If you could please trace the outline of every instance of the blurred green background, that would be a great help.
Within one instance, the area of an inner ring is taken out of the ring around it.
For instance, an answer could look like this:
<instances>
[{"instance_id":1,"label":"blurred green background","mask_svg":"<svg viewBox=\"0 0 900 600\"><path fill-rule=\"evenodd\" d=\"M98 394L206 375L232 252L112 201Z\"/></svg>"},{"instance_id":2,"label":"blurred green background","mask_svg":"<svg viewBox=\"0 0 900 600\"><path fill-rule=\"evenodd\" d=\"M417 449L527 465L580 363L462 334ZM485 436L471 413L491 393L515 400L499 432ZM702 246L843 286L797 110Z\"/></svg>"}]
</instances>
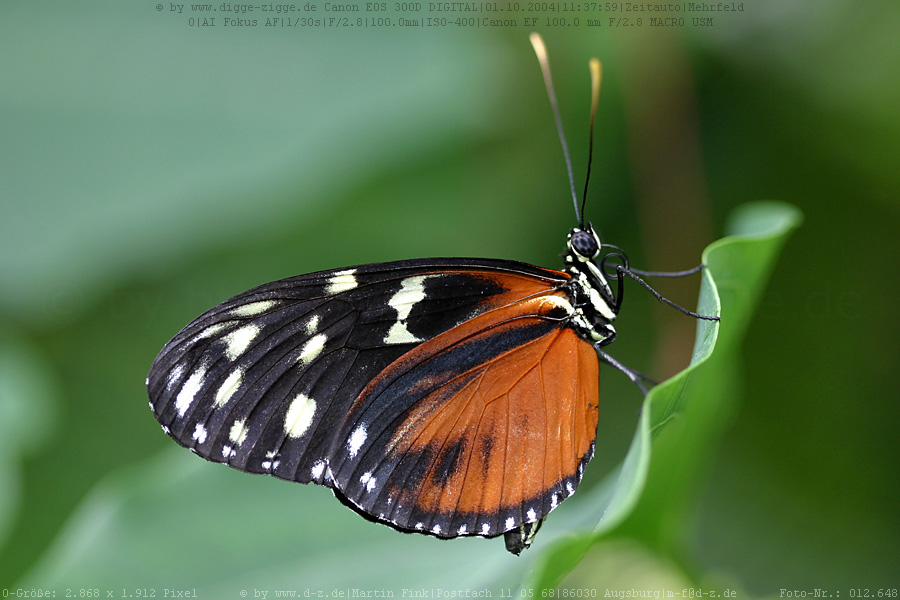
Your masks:
<instances>
[{"instance_id":1,"label":"blurred green background","mask_svg":"<svg viewBox=\"0 0 900 600\"><path fill-rule=\"evenodd\" d=\"M408 585L476 585L501 572L514 588L535 559L506 557L499 540L440 541L397 533L365 522L333 501L328 491L245 475L201 461L168 441L148 410L143 378L160 347L195 315L235 293L272 279L325 268L419 256L498 256L556 268L573 215L558 141L526 27L381 29L193 28L166 3L86 1L77 3L4 2L0 11L0 586L158 588L179 585L235 595L239 589L399 585L392 572L415 573ZM732 421L698 473L681 548L654 546L622 529L587 555L579 571L616 574L620 585L731 587L752 596L777 596L780 589L875 590L900 585L900 482L897 301L900 240L900 3L823 0L752 0L738 13L715 15L713 27L670 28L536 27L546 38L576 173L582 182L587 142L588 56L601 57L605 70L588 217L642 269L679 269L695 265L734 207L754 199L778 198L801 207L806 221L788 242L749 330ZM661 380L688 364L695 324L634 289L628 294L613 355ZM601 374L602 425L589 480L598 481L623 458L633 432L641 396L624 377ZM697 280L661 282L662 293L687 306L696 303Z\"/></svg>"}]
</instances>

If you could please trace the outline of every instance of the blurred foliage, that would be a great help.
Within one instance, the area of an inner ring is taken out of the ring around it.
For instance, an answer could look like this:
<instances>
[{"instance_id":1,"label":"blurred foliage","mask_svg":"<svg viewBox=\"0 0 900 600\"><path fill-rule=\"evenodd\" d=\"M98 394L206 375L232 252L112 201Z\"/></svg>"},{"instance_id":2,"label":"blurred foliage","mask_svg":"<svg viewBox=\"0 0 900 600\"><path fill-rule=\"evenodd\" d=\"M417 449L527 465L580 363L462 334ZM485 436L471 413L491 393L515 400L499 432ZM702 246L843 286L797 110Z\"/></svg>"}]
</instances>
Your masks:
<instances>
[{"instance_id":1,"label":"blurred foliage","mask_svg":"<svg viewBox=\"0 0 900 600\"><path fill-rule=\"evenodd\" d=\"M66 573L60 584L79 585L94 568L114 569L133 587L160 586L163 572L184 587L215 577L190 556L212 557L230 569L228 576L206 590L214 598L242 586L272 589L273 574L292 572L310 588L331 573L363 588L387 581L395 564L466 586L492 578L514 588L550 548L570 505L595 492L626 455L638 423L640 395L625 378L604 370L598 451L582 490L553 516L523 560L505 556L497 540L437 541L366 524L319 489L248 476L207 464L168 443L147 409L143 378L160 346L192 317L234 293L275 278L324 268L417 256L459 255L505 257L553 267L572 219L557 139L525 29L273 32L189 29L149 4L92 0L76 3L3 3L0 10L0 546L0 586ZM646 491L631 516L585 553L566 585L713 585L773 596L782 587L841 589L897 585L896 558L900 553L900 460L895 437L900 418L894 390L900 320L896 316L900 165L900 5L890 1L756 0L707 29L544 29L577 173L586 149L587 56L600 56L605 66L589 218L640 267L659 270L691 267L738 204L771 197L798 205L806 221L788 243L746 333L725 416L702 446L667 441L670 424L656 437ZM613 354L659 379L674 374L690 361L694 323L630 287ZM684 451L693 452L673 499L654 469L678 462ZM694 305L697 279L662 282L661 292L683 305Z\"/></svg>"}]
</instances>

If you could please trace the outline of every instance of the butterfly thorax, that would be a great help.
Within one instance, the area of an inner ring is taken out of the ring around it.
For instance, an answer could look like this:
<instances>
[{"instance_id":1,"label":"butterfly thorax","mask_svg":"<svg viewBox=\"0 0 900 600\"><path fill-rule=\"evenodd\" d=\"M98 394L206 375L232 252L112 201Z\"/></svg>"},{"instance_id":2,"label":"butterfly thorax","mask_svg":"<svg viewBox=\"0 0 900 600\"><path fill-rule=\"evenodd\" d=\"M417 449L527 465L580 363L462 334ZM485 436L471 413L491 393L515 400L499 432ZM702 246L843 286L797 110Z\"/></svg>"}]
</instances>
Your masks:
<instances>
[{"instance_id":1,"label":"butterfly thorax","mask_svg":"<svg viewBox=\"0 0 900 600\"><path fill-rule=\"evenodd\" d=\"M564 256L565 269L572 279L565 285L573 307L572 324L579 335L590 342L607 344L615 339L616 333L612 324L618 311L618 303L601 268L595 260L600 255L601 244L599 238L590 225L583 229L575 228L569 233L567 251Z\"/></svg>"}]
</instances>

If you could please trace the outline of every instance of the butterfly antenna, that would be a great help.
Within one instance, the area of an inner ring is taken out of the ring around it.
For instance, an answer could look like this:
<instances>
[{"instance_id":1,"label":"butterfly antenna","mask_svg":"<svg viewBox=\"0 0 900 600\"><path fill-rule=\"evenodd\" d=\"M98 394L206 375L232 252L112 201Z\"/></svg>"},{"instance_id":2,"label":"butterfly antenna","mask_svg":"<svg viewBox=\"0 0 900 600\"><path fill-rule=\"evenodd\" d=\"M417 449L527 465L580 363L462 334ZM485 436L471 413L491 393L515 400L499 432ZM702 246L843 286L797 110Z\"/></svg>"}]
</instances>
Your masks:
<instances>
[{"instance_id":1,"label":"butterfly antenna","mask_svg":"<svg viewBox=\"0 0 900 600\"><path fill-rule=\"evenodd\" d=\"M541 67L550 102L556 123L564 155L577 220L582 228L583 222L582 214L579 208L574 182L573 172L568 148L564 134L562 123L554 91L546 47L542 38L538 33L530 33L530 40Z\"/></svg>"},{"instance_id":2,"label":"butterfly antenna","mask_svg":"<svg viewBox=\"0 0 900 600\"><path fill-rule=\"evenodd\" d=\"M602 78L602 65L599 59L595 58L590 58L589 65L591 76L592 99L590 112L589 143L587 170L584 189L581 206L581 214L584 214L585 207L591 170L596 114L598 107L600 87ZM582 227L584 222L581 222Z\"/></svg>"}]
</instances>

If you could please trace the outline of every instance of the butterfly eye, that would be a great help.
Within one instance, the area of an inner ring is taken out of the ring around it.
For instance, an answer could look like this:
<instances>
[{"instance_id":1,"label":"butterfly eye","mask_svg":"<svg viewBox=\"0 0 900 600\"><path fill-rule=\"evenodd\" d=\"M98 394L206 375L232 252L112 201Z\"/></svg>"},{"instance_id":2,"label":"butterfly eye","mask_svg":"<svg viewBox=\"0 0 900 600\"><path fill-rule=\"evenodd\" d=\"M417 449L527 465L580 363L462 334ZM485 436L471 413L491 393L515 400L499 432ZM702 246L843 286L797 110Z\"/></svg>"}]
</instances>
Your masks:
<instances>
[{"instance_id":1,"label":"butterfly eye","mask_svg":"<svg viewBox=\"0 0 900 600\"><path fill-rule=\"evenodd\" d=\"M585 231L578 229L574 229L569 237L569 246L572 251L580 257L584 259L591 259L598 255L600 248L594 235Z\"/></svg>"}]
</instances>

